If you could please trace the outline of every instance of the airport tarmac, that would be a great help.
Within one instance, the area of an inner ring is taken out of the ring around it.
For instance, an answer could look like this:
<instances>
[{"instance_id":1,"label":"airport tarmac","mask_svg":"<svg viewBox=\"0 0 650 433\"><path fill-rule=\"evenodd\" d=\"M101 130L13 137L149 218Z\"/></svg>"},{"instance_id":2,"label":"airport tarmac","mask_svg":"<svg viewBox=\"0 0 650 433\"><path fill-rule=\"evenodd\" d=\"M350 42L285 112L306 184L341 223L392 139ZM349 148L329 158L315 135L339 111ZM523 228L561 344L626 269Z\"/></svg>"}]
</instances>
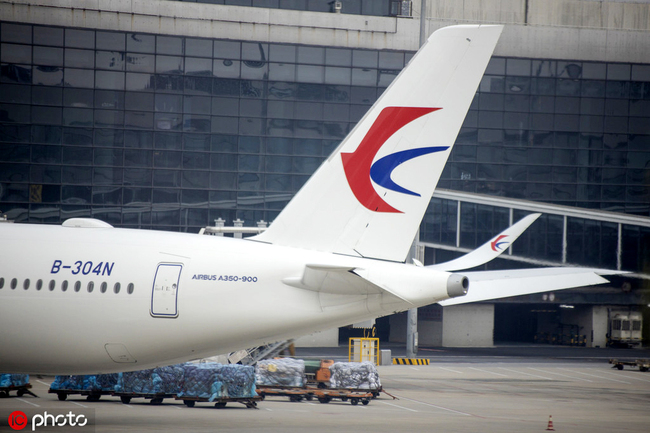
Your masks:
<instances>
[{"instance_id":1,"label":"airport tarmac","mask_svg":"<svg viewBox=\"0 0 650 433\"><path fill-rule=\"evenodd\" d=\"M430 359L431 365L403 366L394 365L377 367L385 392L366 406L336 400L324 405L316 401L291 402L285 397L270 397L258 403L258 409L249 409L239 403L230 403L226 408L216 409L211 403L197 403L193 409L178 401L167 398L162 405L152 405L143 399L133 399L130 404L122 404L118 397L104 396L97 402L88 402L84 396L72 395L60 402L55 394L47 394L52 377L30 377L33 392L40 398L27 396L0 399L0 430L11 431L6 422L13 411L22 411L31 419L40 413L84 415L93 423L92 427L56 427L45 430L37 427L35 431L106 432L289 432L391 432L426 431L486 433L495 432L542 432L547 430L551 416L554 430L560 432L646 432L650 430L650 373L627 367L620 372L607 363L613 352L620 359L650 358L649 350L596 350L581 348L506 348L500 350L482 349L422 349L419 355ZM328 349L300 349L298 355L319 357L327 353ZM340 358L341 351L330 351L332 358ZM23 431L33 431L30 424Z\"/></svg>"}]
</instances>

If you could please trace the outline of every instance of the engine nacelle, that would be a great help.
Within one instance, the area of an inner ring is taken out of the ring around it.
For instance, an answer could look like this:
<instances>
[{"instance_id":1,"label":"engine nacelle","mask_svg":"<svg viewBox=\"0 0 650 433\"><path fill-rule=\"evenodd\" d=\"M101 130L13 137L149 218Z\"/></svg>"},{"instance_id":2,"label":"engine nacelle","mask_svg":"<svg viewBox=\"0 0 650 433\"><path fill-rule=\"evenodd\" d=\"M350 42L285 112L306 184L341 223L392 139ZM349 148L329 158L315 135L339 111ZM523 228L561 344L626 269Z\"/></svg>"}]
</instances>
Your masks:
<instances>
[{"instance_id":1,"label":"engine nacelle","mask_svg":"<svg viewBox=\"0 0 650 433\"><path fill-rule=\"evenodd\" d=\"M354 272L373 284L382 288L390 294L416 307L433 304L446 299L467 295L469 287L469 280L466 276L420 267L405 265L398 266L389 266L375 267L363 271L357 268Z\"/></svg>"},{"instance_id":2,"label":"engine nacelle","mask_svg":"<svg viewBox=\"0 0 650 433\"><path fill-rule=\"evenodd\" d=\"M447 292L450 298L464 296L468 293L469 287L469 279L465 276L457 274L451 274L447 281Z\"/></svg>"}]
</instances>

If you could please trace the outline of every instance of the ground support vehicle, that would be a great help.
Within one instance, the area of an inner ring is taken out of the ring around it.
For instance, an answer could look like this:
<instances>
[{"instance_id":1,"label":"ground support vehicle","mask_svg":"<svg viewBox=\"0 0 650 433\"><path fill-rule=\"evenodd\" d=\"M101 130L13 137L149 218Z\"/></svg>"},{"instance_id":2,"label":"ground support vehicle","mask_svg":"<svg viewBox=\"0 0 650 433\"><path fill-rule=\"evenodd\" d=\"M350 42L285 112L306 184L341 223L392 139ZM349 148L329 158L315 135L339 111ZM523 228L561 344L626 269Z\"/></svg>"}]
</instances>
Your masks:
<instances>
[{"instance_id":1,"label":"ground support vehicle","mask_svg":"<svg viewBox=\"0 0 650 433\"><path fill-rule=\"evenodd\" d=\"M263 397L259 396L253 397L243 397L239 398L229 397L223 397L212 400L208 398L198 397L184 396L180 397L176 396L175 399L178 400L182 400L184 404L188 407L194 407L197 402L203 403L207 402L214 403L215 408L222 408L226 407L227 403L234 402L244 404L248 408L257 409L257 402L263 400Z\"/></svg>"},{"instance_id":2,"label":"ground support vehicle","mask_svg":"<svg viewBox=\"0 0 650 433\"><path fill-rule=\"evenodd\" d=\"M155 405L162 404L165 398L175 398L177 394L153 393L143 393L121 392L113 392L112 395L115 396L120 397L121 402L125 404L129 404L132 398L142 398L150 400L150 404Z\"/></svg>"},{"instance_id":3,"label":"ground support vehicle","mask_svg":"<svg viewBox=\"0 0 650 433\"><path fill-rule=\"evenodd\" d=\"M23 395L28 394L38 398L38 396L28 390L33 387L28 383L24 385L11 385L7 387L0 387L0 398L5 398L10 397L10 392L15 391L18 397L22 397Z\"/></svg>"},{"instance_id":4,"label":"ground support vehicle","mask_svg":"<svg viewBox=\"0 0 650 433\"><path fill-rule=\"evenodd\" d=\"M272 396L289 397L289 400L293 402L299 402L303 400L311 401L314 397L314 389L312 388L272 386L258 385L256 389L257 394L264 399L268 396Z\"/></svg>"},{"instance_id":5,"label":"ground support vehicle","mask_svg":"<svg viewBox=\"0 0 650 433\"><path fill-rule=\"evenodd\" d=\"M314 389L314 397L317 398L320 403L328 403L335 399L339 399L344 402L350 401L351 405L356 405L360 402L364 405L368 405L375 396L370 390L335 389Z\"/></svg>"},{"instance_id":6,"label":"ground support vehicle","mask_svg":"<svg viewBox=\"0 0 650 433\"><path fill-rule=\"evenodd\" d=\"M610 359L608 363L613 364L612 368L616 368L619 370L623 370L625 365L634 367L638 367L640 371L645 372L650 370L650 360L621 361L616 359Z\"/></svg>"},{"instance_id":7,"label":"ground support vehicle","mask_svg":"<svg viewBox=\"0 0 650 433\"><path fill-rule=\"evenodd\" d=\"M49 389L48 392L49 393L57 394L58 399L61 401L65 401L69 395L79 395L86 396L86 400L90 402L95 402L100 400L101 396L106 395L112 395L112 391L89 390L71 389Z\"/></svg>"}]
</instances>

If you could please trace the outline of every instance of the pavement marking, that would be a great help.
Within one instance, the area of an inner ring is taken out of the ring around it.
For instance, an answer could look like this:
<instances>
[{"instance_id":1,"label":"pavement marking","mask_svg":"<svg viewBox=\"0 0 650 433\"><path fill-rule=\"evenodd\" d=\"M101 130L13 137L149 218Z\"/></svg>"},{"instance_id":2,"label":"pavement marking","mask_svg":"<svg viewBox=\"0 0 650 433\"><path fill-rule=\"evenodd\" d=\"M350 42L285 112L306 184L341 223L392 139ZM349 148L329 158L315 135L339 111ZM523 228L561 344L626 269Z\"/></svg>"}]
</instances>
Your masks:
<instances>
[{"instance_id":1,"label":"pavement marking","mask_svg":"<svg viewBox=\"0 0 650 433\"><path fill-rule=\"evenodd\" d=\"M640 377L634 376L619 372L602 371L601 373L605 374L614 375L625 374L625 378L628 379L636 380L644 382L650 382L650 380L645 379Z\"/></svg>"},{"instance_id":2,"label":"pavement marking","mask_svg":"<svg viewBox=\"0 0 650 433\"><path fill-rule=\"evenodd\" d=\"M88 408L88 406L78 403L78 402L77 402L72 401L68 402L79 406L84 408Z\"/></svg>"},{"instance_id":3,"label":"pavement marking","mask_svg":"<svg viewBox=\"0 0 650 433\"><path fill-rule=\"evenodd\" d=\"M597 378L601 379L606 380L617 382L625 384L632 384L629 382L623 381L615 379L611 379L601 376L576 371L575 373L583 375ZM564 370L568 370L566 369L560 368L560 369Z\"/></svg>"},{"instance_id":4,"label":"pavement marking","mask_svg":"<svg viewBox=\"0 0 650 433\"><path fill-rule=\"evenodd\" d=\"M17 400L28 404L36 407L40 407L40 405L30 402L21 398L14 398Z\"/></svg>"},{"instance_id":5,"label":"pavement marking","mask_svg":"<svg viewBox=\"0 0 650 433\"><path fill-rule=\"evenodd\" d=\"M463 374L463 372L459 371L444 367L437 367L439 368L443 370L444 370L460 374Z\"/></svg>"},{"instance_id":6,"label":"pavement marking","mask_svg":"<svg viewBox=\"0 0 650 433\"><path fill-rule=\"evenodd\" d=\"M579 381L592 382L594 382L590 380L581 378L570 376L563 374L550 371L546 371L537 369L536 368L528 367L529 369L545 373L549 373L551 374L560 376Z\"/></svg>"},{"instance_id":7,"label":"pavement marking","mask_svg":"<svg viewBox=\"0 0 650 433\"><path fill-rule=\"evenodd\" d=\"M417 413L419 411L412 409L400 406L390 403L381 401L380 403L381 403L395 407L401 409Z\"/></svg>"},{"instance_id":8,"label":"pavement marking","mask_svg":"<svg viewBox=\"0 0 650 433\"><path fill-rule=\"evenodd\" d=\"M487 371L489 370L485 370L473 367L467 367L470 369L487 373L504 377L510 377L508 376L503 374Z\"/></svg>"},{"instance_id":9,"label":"pavement marking","mask_svg":"<svg viewBox=\"0 0 650 433\"><path fill-rule=\"evenodd\" d=\"M500 369L516 373L539 378L547 380L553 380L553 379L548 377L522 372L515 370L510 369L502 367L497 367Z\"/></svg>"},{"instance_id":10,"label":"pavement marking","mask_svg":"<svg viewBox=\"0 0 650 433\"><path fill-rule=\"evenodd\" d=\"M44 382L40 380L37 380L35 381L46 386L50 387L51 384L49 383Z\"/></svg>"},{"instance_id":11,"label":"pavement marking","mask_svg":"<svg viewBox=\"0 0 650 433\"><path fill-rule=\"evenodd\" d=\"M405 400L424 405L436 408L442 410L462 415L467 416L473 416L473 415L469 413L463 412L448 408L429 403L416 400L401 396L397 396L402 400Z\"/></svg>"},{"instance_id":12,"label":"pavement marking","mask_svg":"<svg viewBox=\"0 0 650 433\"><path fill-rule=\"evenodd\" d=\"M420 369L415 367L408 367L411 369L417 371L421 370Z\"/></svg>"}]
</instances>

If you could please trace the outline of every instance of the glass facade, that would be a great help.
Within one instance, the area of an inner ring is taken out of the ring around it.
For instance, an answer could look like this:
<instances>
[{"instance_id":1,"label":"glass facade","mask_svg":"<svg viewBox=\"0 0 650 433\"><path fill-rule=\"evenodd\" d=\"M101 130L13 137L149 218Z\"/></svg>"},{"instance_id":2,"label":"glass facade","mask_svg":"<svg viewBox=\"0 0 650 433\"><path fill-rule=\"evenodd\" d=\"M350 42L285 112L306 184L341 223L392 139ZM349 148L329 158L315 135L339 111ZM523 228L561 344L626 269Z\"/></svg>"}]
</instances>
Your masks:
<instances>
[{"instance_id":1,"label":"glass facade","mask_svg":"<svg viewBox=\"0 0 650 433\"><path fill-rule=\"evenodd\" d=\"M230 222L240 217L249 226L262 219L271 222L296 191L335 148L408 61L414 53L195 38L21 24L4 22L0 24L0 210L16 221L59 223L68 217L96 217L117 226L194 232L220 218ZM494 57L488 67L439 184L442 188L644 215L650 215L650 65L546 60ZM509 219L502 212L468 204L461 214L461 246L471 248L504 227ZM433 242L455 242L456 207L434 199L423 224L425 236ZM571 220L572 254L580 255L593 246L593 234L601 234L600 242L609 245L612 228L605 224L595 227ZM557 259L558 245L552 234L528 247L545 257ZM630 248L643 249L631 233L625 235ZM552 233L557 224L550 215L544 233ZM588 258L594 265L609 258Z\"/></svg>"},{"instance_id":2,"label":"glass facade","mask_svg":"<svg viewBox=\"0 0 650 433\"><path fill-rule=\"evenodd\" d=\"M648 216L650 211L650 65L505 58L493 58L484 77L439 186L455 190L488 194Z\"/></svg>"}]
</instances>

